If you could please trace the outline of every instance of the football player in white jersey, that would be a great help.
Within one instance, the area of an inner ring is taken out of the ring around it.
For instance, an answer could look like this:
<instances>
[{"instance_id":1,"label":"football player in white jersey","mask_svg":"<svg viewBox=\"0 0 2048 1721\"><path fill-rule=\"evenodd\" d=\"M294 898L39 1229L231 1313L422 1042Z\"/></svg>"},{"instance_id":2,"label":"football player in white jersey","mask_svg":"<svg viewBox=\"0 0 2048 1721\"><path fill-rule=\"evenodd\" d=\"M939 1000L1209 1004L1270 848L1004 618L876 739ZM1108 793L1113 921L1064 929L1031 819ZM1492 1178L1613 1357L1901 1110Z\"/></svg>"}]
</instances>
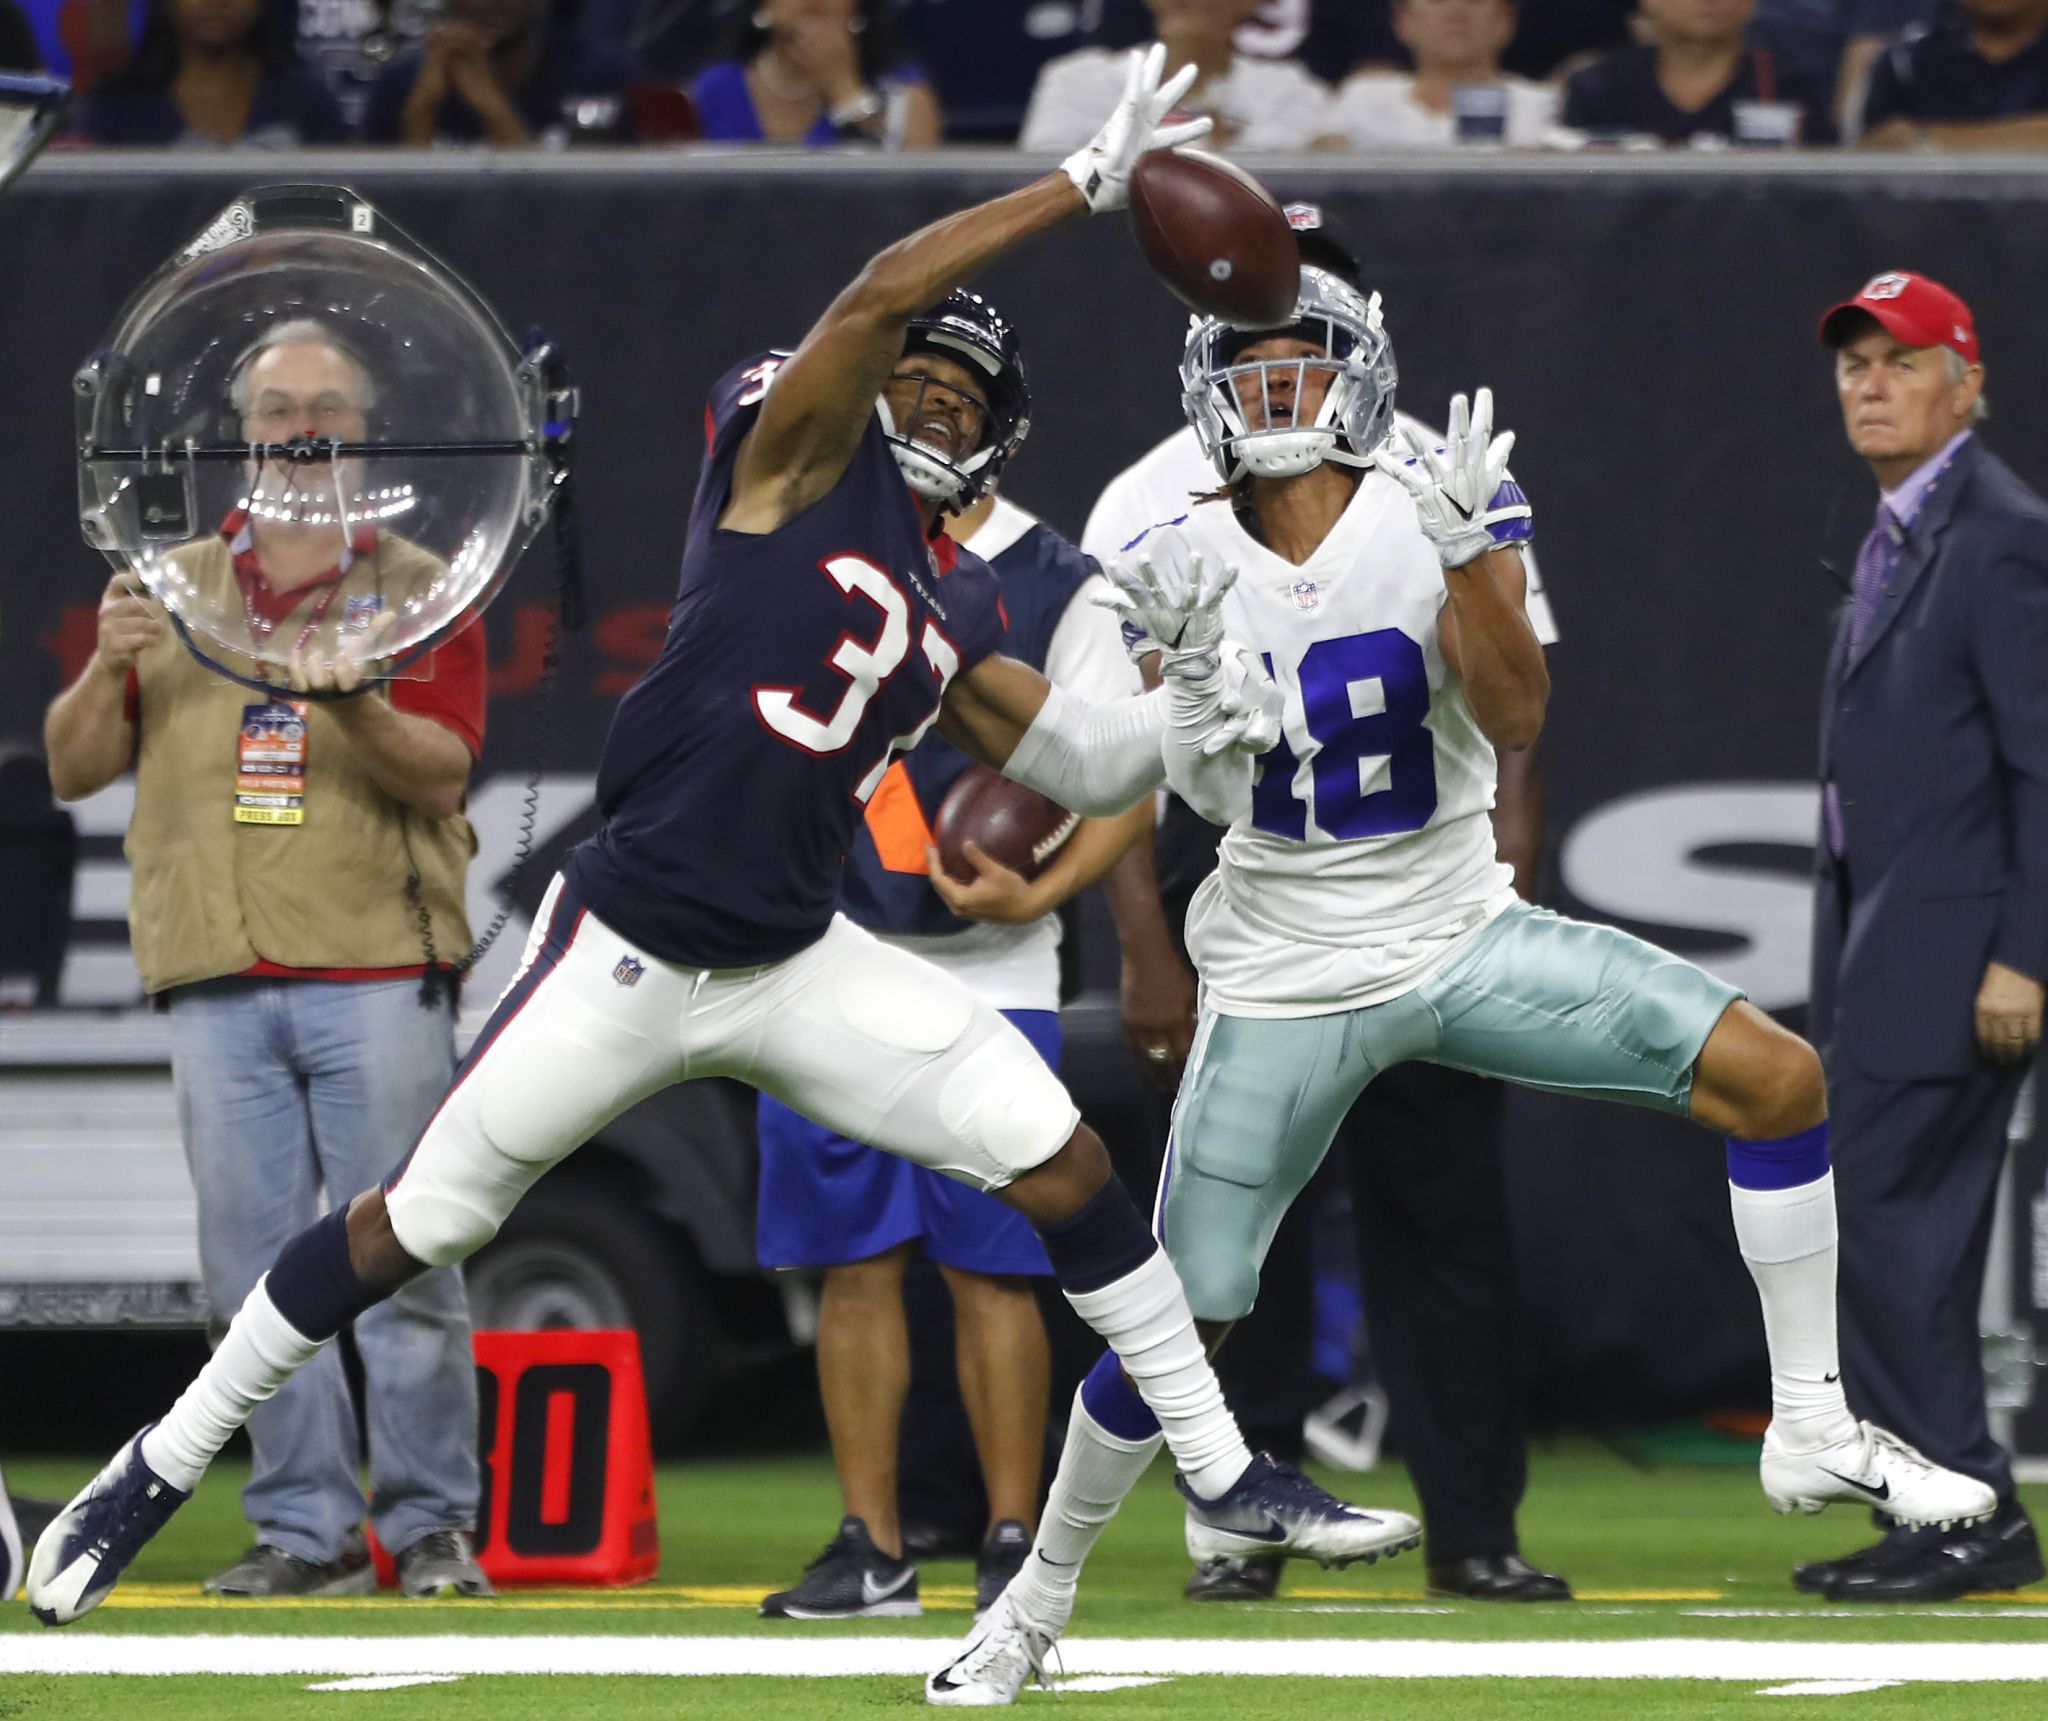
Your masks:
<instances>
[{"instance_id":1,"label":"football player in white jersey","mask_svg":"<svg viewBox=\"0 0 2048 1721\"><path fill-rule=\"evenodd\" d=\"M1821 1065L1811 1048L1705 971L1613 928L1570 920L1516 899L1490 827L1496 751L1528 747L1543 725L1549 678L1525 605L1529 502L1504 474L1513 436L1492 436L1490 392L1453 400L1445 448L1388 446L1396 367L1377 305L1324 271L1305 267L1293 325L1263 333L1197 320L1181 364L1183 405L1223 488L1142 537L1108 573L1128 600L1126 635L1181 677L1225 674L1216 628L1190 638L1159 598L1224 566L1235 571L1220 630L1255 654L1284 697L1283 740L1256 768L1168 728L1168 781L1193 807L1226 829L1217 873L1195 894L1187 937L1202 980L1201 1020L1178 1100L1154 1221L1211 1347L1253 1306L1261 1264L1282 1215L1319 1165L1338 1123L1377 1072L1409 1059L1690 1116L1725 1136L1736 1236L1762 1300L1774 1395L1760 1478L1774 1508L1812 1512L1838 1499L1875 1506L1907 1524L1971 1521L1995 1510L1988 1486L1946 1470L1849 1412L1840 1382L1835 1319L1836 1224ZM1031 1559L929 1690L949 1701L1011 1702L1068 1620L1081 1561L1160 1445L1149 1414L1107 1355L1078 1393L1061 1464Z\"/></svg>"}]
</instances>

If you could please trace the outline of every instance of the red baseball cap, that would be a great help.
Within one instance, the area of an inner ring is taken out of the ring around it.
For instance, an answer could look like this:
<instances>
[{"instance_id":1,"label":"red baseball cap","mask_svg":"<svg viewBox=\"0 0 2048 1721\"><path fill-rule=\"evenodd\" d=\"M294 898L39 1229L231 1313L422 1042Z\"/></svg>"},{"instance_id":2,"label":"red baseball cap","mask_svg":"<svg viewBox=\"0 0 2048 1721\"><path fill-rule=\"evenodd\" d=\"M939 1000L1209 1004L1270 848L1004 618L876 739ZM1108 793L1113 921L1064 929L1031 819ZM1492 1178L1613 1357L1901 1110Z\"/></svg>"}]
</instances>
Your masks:
<instances>
[{"instance_id":1,"label":"red baseball cap","mask_svg":"<svg viewBox=\"0 0 2048 1721\"><path fill-rule=\"evenodd\" d=\"M1912 347L1946 346L1972 364L1979 362L1978 341L1972 314L1966 303L1948 288L1925 276L1909 272L1886 272L1873 277L1855 296L1832 307L1821 319L1818 332L1821 343L1834 348L1849 338L1852 312L1869 316L1896 339Z\"/></svg>"}]
</instances>

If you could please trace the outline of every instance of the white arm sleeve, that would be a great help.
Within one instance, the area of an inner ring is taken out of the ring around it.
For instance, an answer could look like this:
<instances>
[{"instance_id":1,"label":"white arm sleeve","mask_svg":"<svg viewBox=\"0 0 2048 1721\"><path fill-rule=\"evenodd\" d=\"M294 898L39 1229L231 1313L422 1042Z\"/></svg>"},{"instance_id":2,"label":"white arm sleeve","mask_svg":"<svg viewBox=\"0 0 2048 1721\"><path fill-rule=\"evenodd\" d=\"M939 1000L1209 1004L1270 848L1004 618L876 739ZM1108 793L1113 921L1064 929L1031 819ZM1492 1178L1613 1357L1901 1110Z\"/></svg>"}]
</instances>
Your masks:
<instances>
[{"instance_id":1,"label":"white arm sleeve","mask_svg":"<svg viewBox=\"0 0 2048 1721\"><path fill-rule=\"evenodd\" d=\"M1167 784L1175 794L1206 821L1227 828L1250 813L1254 756L1237 746L1226 746L1212 755L1204 753L1202 742L1216 729L1213 712L1220 695L1222 676L1220 670L1210 685L1174 679L1167 681L1167 726L1161 743Z\"/></svg>"},{"instance_id":2,"label":"white arm sleeve","mask_svg":"<svg viewBox=\"0 0 2048 1721\"><path fill-rule=\"evenodd\" d=\"M1167 693L1161 691L1098 705L1090 704L1049 685L1045 703L1003 767L1004 774L1086 818L1116 815L1155 789L1166 777L1160 742L1167 729Z\"/></svg>"}]
</instances>

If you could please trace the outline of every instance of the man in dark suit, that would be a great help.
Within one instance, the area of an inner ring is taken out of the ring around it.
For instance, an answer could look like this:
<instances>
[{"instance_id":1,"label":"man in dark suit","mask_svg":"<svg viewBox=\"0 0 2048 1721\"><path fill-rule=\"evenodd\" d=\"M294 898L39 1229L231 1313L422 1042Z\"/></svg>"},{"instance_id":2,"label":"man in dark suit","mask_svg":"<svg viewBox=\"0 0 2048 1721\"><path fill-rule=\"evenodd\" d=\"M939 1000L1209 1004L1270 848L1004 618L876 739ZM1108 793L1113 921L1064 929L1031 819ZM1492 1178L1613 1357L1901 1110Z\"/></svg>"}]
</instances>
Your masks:
<instances>
[{"instance_id":1,"label":"man in dark suit","mask_svg":"<svg viewBox=\"0 0 2048 1721\"><path fill-rule=\"evenodd\" d=\"M1977 1314L2008 1119L2041 1033L2048 924L2048 507L1982 444L1983 374L1971 312L1952 292L1916 274L1885 273L1823 318L1848 436L1883 491L1828 661L1820 728L1823 789L1810 1032L1827 1061L1840 1227L1840 1306L1844 1382L1856 1413L1896 1430L1937 1462L1990 1484L2001 1502L1993 1518L1970 1527L1889 1532L1871 1549L1797 1569L1795 1583L1836 1600L1929 1601L2033 1582L2044 1574L2035 1530L2015 1497L2010 1458L1989 1433Z\"/></svg>"}]
</instances>

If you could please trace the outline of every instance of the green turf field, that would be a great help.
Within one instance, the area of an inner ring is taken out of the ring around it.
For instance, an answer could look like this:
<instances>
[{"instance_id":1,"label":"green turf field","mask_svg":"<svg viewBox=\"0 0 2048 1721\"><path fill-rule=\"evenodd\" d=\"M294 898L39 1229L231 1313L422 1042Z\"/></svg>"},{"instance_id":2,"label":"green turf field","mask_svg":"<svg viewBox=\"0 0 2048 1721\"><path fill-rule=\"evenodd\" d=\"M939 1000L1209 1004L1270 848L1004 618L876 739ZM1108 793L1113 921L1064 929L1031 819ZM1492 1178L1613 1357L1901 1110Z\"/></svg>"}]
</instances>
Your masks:
<instances>
[{"instance_id":1,"label":"green turf field","mask_svg":"<svg viewBox=\"0 0 2048 1721\"><path fill-rule=\"evenodd\" d=\"M1162 1465L1120 1517L1090 1567L1063 1659L1072 1687L1027 1694L1023 1708L1073 1717L1365 1715L1447 1721L1501 1717L1970 1717L1975 1721L2048 1715L2048 1584L2026 1595L1904 1610L1844 1609L1799 1596L1786 1581L1791 1563L1860 1545L1867 1526L1846 1508L1816 1519L1778 1520L1764 1506L1748 1467L1629 1461L1587 1442L1538 1449L1523 1519L1525 1550L1572 1577L1582 1600L1565 1608L1429 1602L1418 1555L1337 1575L1301 1566L1272 1605L1184 1603L1177 1503ZM17 1602L0 1609L0 1721L114 1717L172 1721L361 1714L375 1721L620 1721L629 1717L839 1716L919 1709L919 1676L969 1624L971 1570L962 1563L923 1567L923 1619L798 1625L755 1618L758 1596L793 1580L835 1527L839 1503L823 1456L668 1465L659 1475L664 1562L656 1582L637 1591L517 1592L492 1603L406 1603L395 1596L282 1604L201 1601L196 1585L244 1546L233 1469L220 1467L98 1614L61 1632L43 1632ZM68 1494L90 1474L92 1461L8 1461L16 1492ZM1386 1468L1367 1477L1323 1476L1350 1498L1413 1507L1404 1476ZM365 1689L364 1678L423 1681Z\"/></svg>"}]
</instances>

